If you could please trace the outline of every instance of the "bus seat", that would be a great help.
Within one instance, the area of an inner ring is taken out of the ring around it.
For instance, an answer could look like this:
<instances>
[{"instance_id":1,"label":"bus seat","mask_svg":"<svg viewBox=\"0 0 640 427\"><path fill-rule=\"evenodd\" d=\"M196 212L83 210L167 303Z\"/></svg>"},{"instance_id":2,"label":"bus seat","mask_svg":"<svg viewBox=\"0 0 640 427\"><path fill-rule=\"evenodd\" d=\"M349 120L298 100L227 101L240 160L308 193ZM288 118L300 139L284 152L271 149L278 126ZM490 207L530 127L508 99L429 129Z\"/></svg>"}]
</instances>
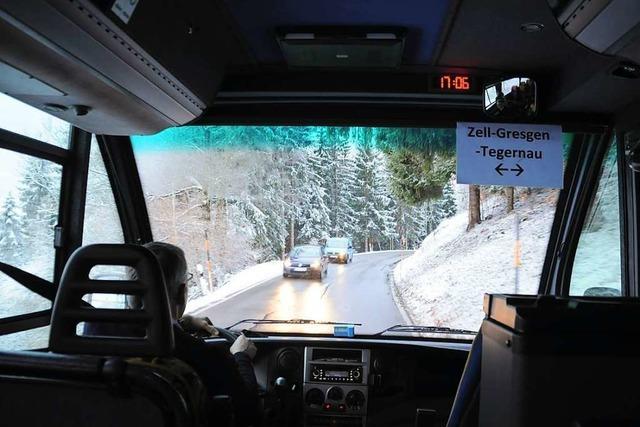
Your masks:
<instances>
[{"instance_id":1,"label":"bus seat","mask_svg":"<svg viewBox=\"0 0 640 427\"><path fill-rule=\"evenodd\" d=\"M208 399L204 386L193 369L181 361L170 357L174 344L167 294L159 263L153 254L144 247L133 245L100 244L79 248L70 258L65 268L53 308L50 336L50 352L0 352L0 411L4 423L34 426L119 426L198 426L206 424ZM88 306L81 298L88 293L135 294L142 298L143 306L140 310L120 309L99 309ZM146 333L141 337L85 336L77 333L86 322L102 322L144 328ZM137 281L91 280L88 274L94 265L120 265L137 269Z\"/></svg>"}]
</instances>

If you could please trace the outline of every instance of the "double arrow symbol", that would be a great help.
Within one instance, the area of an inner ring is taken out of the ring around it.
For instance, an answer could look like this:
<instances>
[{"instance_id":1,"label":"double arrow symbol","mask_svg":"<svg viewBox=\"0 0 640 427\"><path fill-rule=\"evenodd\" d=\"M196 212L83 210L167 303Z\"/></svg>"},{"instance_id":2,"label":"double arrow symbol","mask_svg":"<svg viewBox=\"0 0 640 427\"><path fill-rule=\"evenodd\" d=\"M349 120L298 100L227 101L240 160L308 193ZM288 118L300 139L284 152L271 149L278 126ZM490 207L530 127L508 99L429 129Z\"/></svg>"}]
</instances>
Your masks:
<instances>
[{"instance_id":1,"label":"double arrow symbol","mask_svg":"<svg viewBox=\"0 0 640 427\"><path fill-rule=\"evenodd\" d=\"M503 172L505 171L509 171L516 172L516 177L520 176L524 171L524 170L517 162L516 165L517 168L510 168L512 169L507 168L503 168L503 163L499 163L495 169L495 171L501 176L503 176Z\"/></svg>"}]
</instances>

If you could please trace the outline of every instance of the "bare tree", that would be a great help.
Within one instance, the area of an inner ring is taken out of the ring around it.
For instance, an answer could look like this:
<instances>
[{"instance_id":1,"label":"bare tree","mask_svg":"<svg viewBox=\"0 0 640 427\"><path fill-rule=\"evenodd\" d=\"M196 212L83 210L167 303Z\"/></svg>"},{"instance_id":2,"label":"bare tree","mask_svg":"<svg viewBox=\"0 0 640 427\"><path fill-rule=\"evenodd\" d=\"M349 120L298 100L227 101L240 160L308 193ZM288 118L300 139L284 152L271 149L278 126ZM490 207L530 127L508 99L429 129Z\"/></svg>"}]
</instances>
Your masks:
<instances>
[{"instance_id":1,"label":"bare tree","mask_svg":"<svg viewBox=\"0 0 640 427\"><path fill-rule=\"evenodd\" d=\"M470 184L469 187L469 210L468 223L467 230L471 230L473 227L481 222L480 205L480 186Z\"/></svg>"},{"instance_id":2,"label":"bare tree","mask_svg":"<svg viewBox=\"0 0 640 427\"><path fill-rule=\"evenodd\" d=\"M505 189L506 203L506 212L508 213L513 211L514 209L514 187L506 187Z\"/></svg>"}]
</instances>

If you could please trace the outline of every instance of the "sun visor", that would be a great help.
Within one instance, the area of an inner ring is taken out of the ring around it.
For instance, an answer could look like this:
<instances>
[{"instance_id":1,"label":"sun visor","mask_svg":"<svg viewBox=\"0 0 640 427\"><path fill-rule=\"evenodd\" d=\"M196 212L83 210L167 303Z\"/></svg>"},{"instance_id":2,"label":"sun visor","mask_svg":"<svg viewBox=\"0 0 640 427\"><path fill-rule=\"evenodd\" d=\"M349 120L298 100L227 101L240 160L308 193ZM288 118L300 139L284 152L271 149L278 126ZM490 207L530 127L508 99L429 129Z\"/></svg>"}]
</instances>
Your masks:
<instances>
[{"instance_id":1,"label":"sun visor","mask_svg":"<svg viewBox=\"0 0 640 427\"><path fill-rule=\"evenodd\" d=\"M213 99L224 70L226 55L220 54L216 63L212 55L195 63L194 71L181 72L177 67L181 60L188 64L190 56L197 55L202 34L190 39L189 31L196 31L196 22L186 28L173 26L147 27L148 20L155 16L160 25L164 18L158 15L161 2L139 2L152 4L145 10L130 10L130 19L126 22L110 9L117 2L111 2L102 9L87 0L35 0L27 2L20 0L4 0L0 6L0 68L4 76L0 79L0 90L26 103L49 112L86 130L99 134L125 135L154 133L168 127L184 124L198 117ZM148 42L154 37L148 33L163 34L155 38L164 41L173 39L173 43L165 43L162 64L149 50L160 52L162 46ZM135 22L144 22L147 31L144 37L131 37L143 27ZM141 39L145 41L144 47L137 42ZM209 40L210 45L217 45L216 41ZM173 11L165 11L163 16Z\"/></svg>"}]
</instances>

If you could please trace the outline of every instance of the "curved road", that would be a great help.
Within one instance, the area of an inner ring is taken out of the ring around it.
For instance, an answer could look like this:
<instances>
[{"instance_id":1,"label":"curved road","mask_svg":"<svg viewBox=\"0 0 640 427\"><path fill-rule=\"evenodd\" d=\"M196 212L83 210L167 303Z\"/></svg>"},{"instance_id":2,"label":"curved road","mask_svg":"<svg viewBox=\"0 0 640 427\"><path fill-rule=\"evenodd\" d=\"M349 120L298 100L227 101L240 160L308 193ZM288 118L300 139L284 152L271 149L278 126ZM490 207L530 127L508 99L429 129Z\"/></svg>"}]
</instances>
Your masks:
<instances>
[{"instance_id":1,"label":"curved road","mask_svg":"<svg viewBox=\"0 0 640 427\"><path fill-rule=\"evenodd\" d=\"M198 310L194 314L208 317L217 325L228 326L242 319L252 318L259 319L287 319L298 318L351 323L362 323L362 327L356 327L356 333L374 333L392 325L405 322L393 299L387 277L393 265L403 258L410 255L414 251L390 251L357 254L351 264L330 264L327 276L324 280L289 278L280 277L272 279L223 301ZM317 325L266 325L252 328L251 324L241 324L236 328L288 332L302 331L306 333L333 333L332 327Z\"/></svg>"}]
</instances>

